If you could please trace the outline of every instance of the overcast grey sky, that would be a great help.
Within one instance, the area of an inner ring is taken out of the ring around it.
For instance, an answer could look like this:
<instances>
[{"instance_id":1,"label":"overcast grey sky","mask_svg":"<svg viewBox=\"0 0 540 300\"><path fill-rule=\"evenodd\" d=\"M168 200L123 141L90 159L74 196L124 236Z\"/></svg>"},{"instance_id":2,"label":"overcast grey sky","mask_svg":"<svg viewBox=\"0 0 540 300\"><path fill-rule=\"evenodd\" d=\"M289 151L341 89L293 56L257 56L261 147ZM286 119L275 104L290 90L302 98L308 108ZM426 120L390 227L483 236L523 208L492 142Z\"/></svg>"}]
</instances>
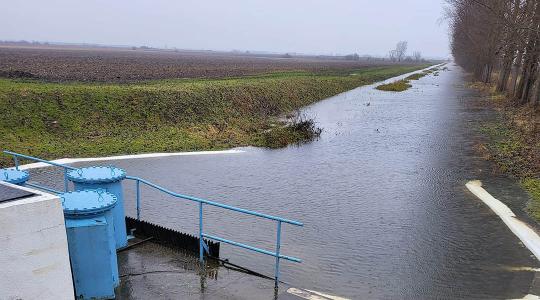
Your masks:
<instances>
[{"instance_id":1,"label":"overcast grey sky","mask_svg":"<svg viewBox=\"0 0 540 300\"><path fill-rule=\"evenodd\" d=\"M238 50L258 50L262 51L343 54L355 52L361 54L384 55L400 40L408 40L410 52L418 49L426 56L445 57L449 56L447 26L438 22L442 16L443 0L268 0L225 0L221 1L187 0L87 0L83 1L65 0L0 0L1 9L0 26L0 40L32 40L58 42L91 43L121 45L145 45L157 47L175 47L185 49Z\"/></svg>"}]
</instances>

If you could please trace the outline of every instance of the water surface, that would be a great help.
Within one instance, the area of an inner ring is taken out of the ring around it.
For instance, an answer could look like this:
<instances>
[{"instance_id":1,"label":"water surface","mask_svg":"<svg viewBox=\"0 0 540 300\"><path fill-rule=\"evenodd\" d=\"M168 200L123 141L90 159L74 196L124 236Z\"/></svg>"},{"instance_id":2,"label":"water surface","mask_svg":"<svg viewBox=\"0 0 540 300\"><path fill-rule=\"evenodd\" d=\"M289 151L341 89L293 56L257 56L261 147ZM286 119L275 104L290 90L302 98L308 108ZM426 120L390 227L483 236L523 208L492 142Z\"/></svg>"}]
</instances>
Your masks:
<instances>
[{"instance_id":1,"label":"water surface","mask_svg":"<svg viewBox=\"0 0 540 300\"><path fill-rule=\"evenodd\" d=\"M491 112L479 104L480 99L464 85L465 75L457 66L450 66L451 70L413 81L413 89L400 93L378 91L371 86L365 86L322 101L305 109L323 129L322 138L312 143L275 150L247 148L240 154L189 156L115 161L111 163L127 170L130 175L143 177L176 191L305 222L304 228L283 224L282 253L303 258L303 263L282 262L282 279L292 285L356 299L492 299L518 298L528 293L533 277L532 272L512 271L516 267L536 267L538 263L494 213L467 191L464 185L469 179L484 179L492 183L495 192L505 190L501 186L513 184L510 180L492 173L492 167L476 155L472 148L479 139L476 132L477 120L492 117ZM275 239L275 223L207 207L205 211L205 232L272 250ZM143 192L142 217L147 220L192 233L197 233L198 216L196 204L160 195L145 188ZM273 258L222 244L222 257L265 274L273 274ZM128 185L126 210L134 216L133 187Z\"/></svg>"}]
</instances>

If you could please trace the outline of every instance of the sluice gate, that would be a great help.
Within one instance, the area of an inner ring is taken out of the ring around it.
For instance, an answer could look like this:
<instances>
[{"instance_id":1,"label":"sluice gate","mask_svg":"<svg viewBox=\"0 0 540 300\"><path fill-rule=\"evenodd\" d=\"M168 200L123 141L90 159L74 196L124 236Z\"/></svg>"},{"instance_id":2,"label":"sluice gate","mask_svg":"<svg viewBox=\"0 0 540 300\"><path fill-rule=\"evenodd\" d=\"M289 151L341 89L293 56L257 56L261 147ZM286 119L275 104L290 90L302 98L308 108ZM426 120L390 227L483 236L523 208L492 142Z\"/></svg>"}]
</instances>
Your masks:
<instances>
[{"instance_id":1,"label":"sluice gate","mask_svg":"<svg viewBox=\"0 0 540 300\"><path fill-rule=\"evenodd\" d=\"M135 236L143 241L151 239L156 242L161 244L195 253L198 253L200 241L199 237L171 229L155 224L127 216L125 218L127 233ZM208 247L208 256L219 258L220 243L209 240L203 239L203 241Z\"/></svg>"},{"instance_id":2,"label":"sluice gate","mask_svg":"<svg viewBox=\"0 0 540 300\"><path fill-rule=\"evenodd\" d=\"M108 226L113 228L113 232L102 230L110 235L108 246L117 251L124 251L141 243L150 240L168 246L198 253L200 263L204 263L206 257L219 259L220 244L224 243L247 250L275 257L274 274L273 278L277 287L279 282L280 266L280 259L301 263L301 259L281 254L281 232L283 223L298 226L304 226L301 222L240 208L209 200L186 195L174 192L152 182L138 177L130 176L123 170L113 166L95 166L78 168L35 157L9 151L2 152L13 157L15 167L0 170L4 175L0 180L13 180L15 173L24 180L17 180L17 184L59 195L61 199L65 215L68 208L71 214L89 216L85 211L93 212L101 207L102 195L113 197L117 203L110 208L112 217L104 221ZM276 225L275 251L268 250L256 247L211 234L209 229L204 226L204 206L211 206L255 217L274 221ZM151 223L141 219L141 190L143 186L160 192L181 200L185 200L196 203L198 207L198 235L192 235ZM28 173L20 168L20 160L28 160L39 163L44 166L61 168L63 176L63 190L40 183L32 181ZM125 216L124 207L123 184L125 180L134 181L136 217ZM90 201L95 204L82 207L72 207L81 204L68 197L75 191L96 191L98 196ZM74 241L85 240L85 231L80 230L67 236ZM127 240L136 236L140 241L128 244ZM114 286L118 285L116 274L111 282ZM101 259L94 253L85 251L95 259ZM91 214L90 218L98 224L103 221L97 220ZM110 269L114 275L116 267L111 265ZM116 262L116 252L110 261ZM74 188L70 191L70 182ZM71 220L69 226L74 227ZM77 282L74 287L77 291ZM86 227L88 222L83 222Z\"/></svg>"}]
</instances>

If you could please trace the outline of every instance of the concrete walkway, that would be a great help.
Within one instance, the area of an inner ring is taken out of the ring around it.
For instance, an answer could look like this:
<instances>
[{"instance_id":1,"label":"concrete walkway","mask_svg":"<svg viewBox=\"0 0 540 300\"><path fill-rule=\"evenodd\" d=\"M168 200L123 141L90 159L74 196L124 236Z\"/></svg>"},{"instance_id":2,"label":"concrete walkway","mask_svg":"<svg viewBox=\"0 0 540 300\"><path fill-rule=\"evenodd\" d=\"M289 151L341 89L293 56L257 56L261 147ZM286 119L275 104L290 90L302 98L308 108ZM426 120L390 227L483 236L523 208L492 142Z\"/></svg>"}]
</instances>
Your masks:
<instances>
[{"instance_id":1,"label":"concrete walkway","mask_svg":"<svg viewBox=\"0 0 540 300\"><path fill-rule=\"evenodd\" d=\"M317 296L304 290L281 284L278 290L274 290L274 281L244 273L240 271L224 267L216 263L209 263L205 272L201 272L196 255L167 247L148 241L118 254L119 270L122 285L116 290L117 299L269 299L292 300L303 299L322 300L333 299L321 295ZM311 294L312 296L304 297Z\"/></svg>"}]
</instances>

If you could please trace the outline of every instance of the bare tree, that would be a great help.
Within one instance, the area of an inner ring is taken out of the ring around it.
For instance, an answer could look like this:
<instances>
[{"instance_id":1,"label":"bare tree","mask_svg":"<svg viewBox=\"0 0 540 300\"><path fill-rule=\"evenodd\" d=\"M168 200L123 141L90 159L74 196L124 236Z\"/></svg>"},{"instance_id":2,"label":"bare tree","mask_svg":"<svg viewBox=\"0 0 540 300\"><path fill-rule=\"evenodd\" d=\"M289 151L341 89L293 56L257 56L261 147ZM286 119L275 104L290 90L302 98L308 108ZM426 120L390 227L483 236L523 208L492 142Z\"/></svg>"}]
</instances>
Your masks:
<instances>
[{"instance_id":1,"label":"bare tree","mask_svg":"<svg viewBox=\"0 0 540 300\"><path fill-rule=\"evenodd\" d=\"M422 60L422 56L420 51L414 51L413 54L414 59L417 63L418 62Z\"/></svg>"},{"instance_id":2,"label":"bare tree","mask_svg":"<svg viewBox=\"0 0 540 300\"><path fill-rule=\"evenodd\" d=\"M477 79L487 83L496 79L496 87L499 92L506 92L509 96L514 98L516 105L531 104L537 108L540 103L540 0L447 0L450 6L446 13L450 20L452 53L457 63L474 74Z\"/></svg>"},{"instance_id":3,"label":"bare tree","mask_svg":"<svg viewBox=\"0 0 540 300\"><path fill-rule=\"evenodd\" d=\"M396 46L396 50L395 48L396 53L396 57L398 61L402 61L406 54L407 49L408 45L407 41L399 41Z\"/></svg>"},{"instance_id":4,"label":"bare tree","mask_svg":"<svg viewBox=\"0 0 540 300\"><path fill-rule=\"evenodd\" d=\"M389 53L389 59L392 61L396 61L397 59L397 53L395 49L394 50L390 50Z\"/></svg>"}]
</instances>

